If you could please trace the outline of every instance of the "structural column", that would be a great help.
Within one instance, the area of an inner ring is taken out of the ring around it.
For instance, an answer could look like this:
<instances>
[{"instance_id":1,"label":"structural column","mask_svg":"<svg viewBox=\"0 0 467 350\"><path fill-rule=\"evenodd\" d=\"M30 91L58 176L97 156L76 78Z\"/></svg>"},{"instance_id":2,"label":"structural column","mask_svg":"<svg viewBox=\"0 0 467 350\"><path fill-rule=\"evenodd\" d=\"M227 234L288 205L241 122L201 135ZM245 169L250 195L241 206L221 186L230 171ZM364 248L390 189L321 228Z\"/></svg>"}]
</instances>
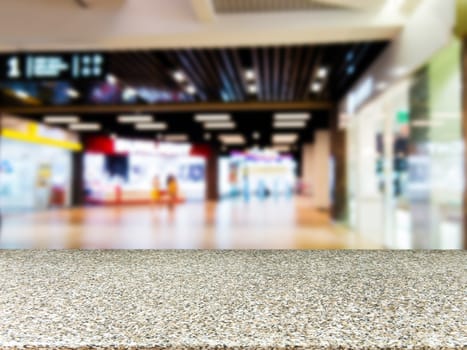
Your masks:
<instances>
[{"instance_id":1,"label":"structural column","mask_svg":"<svg viewBox=\"0 0 467 350\"><path fill-rule=\"evenodd\" d=\"M467 36L463 37L462 50L462 112L462 127L463 131L464 153L464 183L467 184ZM463 243L464 249L467 249L467 186L464 184L463 205Z\"/></svg>"},{"instance_id":2,"label":"structural column","mask_svg":"<svg viewBox=\"0 0 467 350\"><path fill-rule=\"evenodd\" d=\"M331 176L333 180L333 190L331 194L331 215L334 220L339 221L343 221L347 220L347 182L346 159L346 131L339 128L339 118L337 110L331 111L330 126L331 133L330 137L331 145L331 158L333 161L333 172Z\"/></svg>"},{"instance_id":3,"label":"structural column","mask_svg":"<svg viewBox=\"0 0 467 350\"><path fill-rule=\"evenodd\" d=\"M211 148L211 150L207 159L206 166L206 199L212 201L216 201L219 199L218 182L218 157L219 155L216 149Z\"/></svg>"},{"instance_id":4,"label":"structural column","mask_svg":"<svg viewBox=\"0 0 467 350\"><path fill-rule=\"evenodd\" d=\"M84 183L83 179L84 175L83 154L82 152L72 152L72 183L71 190L72 188L72 193L71 206L82 206L84 203Z\"/></svg>"}]
</instances>

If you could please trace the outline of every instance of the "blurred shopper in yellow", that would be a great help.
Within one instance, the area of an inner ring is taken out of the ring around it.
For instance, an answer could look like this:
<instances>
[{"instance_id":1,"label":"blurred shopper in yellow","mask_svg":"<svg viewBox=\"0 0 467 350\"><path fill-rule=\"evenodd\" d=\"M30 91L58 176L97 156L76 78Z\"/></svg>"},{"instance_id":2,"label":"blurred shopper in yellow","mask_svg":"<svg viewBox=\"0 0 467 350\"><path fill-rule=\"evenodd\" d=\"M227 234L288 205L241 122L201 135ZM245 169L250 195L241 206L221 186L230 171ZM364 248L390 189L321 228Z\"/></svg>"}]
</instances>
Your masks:
<instances>
[{"instance_id":1,"label":"blurred shopper in yellow","mask_svg":"<svg viewBox=\"0 0 467 350\"><path fill-rule=\"evenodd\" d=\"M173 175L169 175L167 181L167 185L168 203L169 209L173 209L174 206L178 198L178 184L176 179Z\"/></svg>"},{"instance_id":2,"label":"blurred shopper in yellow","mask_svg":"<svg viewBox=\"0 0 467 350\"><path fill-rule=\"evenodd\" d=\"M159 178L158 176L154 176L152 184L152 194L151 192L152 202L154 204L156 204L160 202L160 183Z\"/></svg>"}]
</instances>

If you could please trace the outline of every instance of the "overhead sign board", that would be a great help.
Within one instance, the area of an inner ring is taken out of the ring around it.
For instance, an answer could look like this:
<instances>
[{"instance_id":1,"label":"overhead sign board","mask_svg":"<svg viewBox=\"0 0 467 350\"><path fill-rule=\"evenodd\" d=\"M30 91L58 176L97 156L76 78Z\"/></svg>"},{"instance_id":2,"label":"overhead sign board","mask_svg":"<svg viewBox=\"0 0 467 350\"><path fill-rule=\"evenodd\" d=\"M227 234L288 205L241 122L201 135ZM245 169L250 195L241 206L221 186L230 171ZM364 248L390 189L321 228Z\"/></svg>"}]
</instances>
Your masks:
<instances>
[{"instance_id":1,"label":"overhead sign board","mask_svg":"<svg viewBox=\"0 0 467 350\"><path fill-rule=\"evenodd\" d=\"M0 55L0 80L16 81L27 80L51 80L102 79L106 73L106 55L99 53L86 53L37 53Z\"/></svg>"}]
</instances>

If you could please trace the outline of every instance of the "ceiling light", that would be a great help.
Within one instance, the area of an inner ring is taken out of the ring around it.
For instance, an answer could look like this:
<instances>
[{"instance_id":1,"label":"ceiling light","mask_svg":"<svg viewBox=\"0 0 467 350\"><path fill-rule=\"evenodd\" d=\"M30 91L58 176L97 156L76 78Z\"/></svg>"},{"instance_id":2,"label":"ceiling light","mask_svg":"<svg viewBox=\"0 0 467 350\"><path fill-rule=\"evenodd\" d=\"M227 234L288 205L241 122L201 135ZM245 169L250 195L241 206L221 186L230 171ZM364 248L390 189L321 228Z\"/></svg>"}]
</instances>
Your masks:
<instances>
[{"instance_id":1,"label":"ceiling light","mask_svg":"<svg viewBox=\"0 0 467 350\"><path fill-rule=\"evenodd\" d=\"M70 124L69 128L72 130L82 131L93 130L100 130L101 128L100 124L96 123L78 123L74 124Z\"/></svg>"},{"instance_id":2,"label":"ceiling light","mask_svg":"<svg viewBox=\"0 0 467 350\"><path fill-rule=\"evenodd\" d=\"M278 121L274 122L274 127L277 128L303 128L306 126L306 122L304 121Z\"/></svg>"},{"instance_id":3,"label":"ceiling light","mask_svg":"<svg viewBox=\"0 0 467 350\"><path fill-rule=\"evenodd\" d=\"M106 77L106 81L110 84L112 85L116 85L117 83L117 79L114 75L110 74L109 73Z\"/></svg>"},{"instance_id":4,"label":"ceiling light","mask_svg":"<svg viewBox=\"0 0 467 350\"><path fill-rule=\"evenodd\" d=\"M253 94L257 93L258 89L256 84L249 84L247 88L248 92L248 93Z\"/></svg>"},{"instance_id":5,"label":"ceiling light","mask_svg":"<svg viewBox=\"0 0 467 350\"><path fill-rule=\"evenodd\" d=\"M189 94L194 95L196 92L196 87L193 85L188 85L186 88L186 92Z\"/></svg>"},{"instance_id":6,"label":"ceiling light","mask_svg":"<svg viewBox=\"0 0 467 350\"><path fill-rule=\"evenodd\" d=\"M249 69L245 70L245 76L246 80L251 81L255 79L255 73L253 69Z\"/></svg>"},{"instance_id":7,"label":"ceiling light","mask_svg":"<svg viewBox=\"0 0 467 350\"><path fill-rule=\"evenodd\" d=\"M204 124L204 128L209 129L234 129L235 127L235 123L233 122L209 122Z\"/></svg>"},{"instance_id":8,"label":"ceiling light","mask_svg":"<svg viewBox=\"0 0 467 350\"><path fill-rule=\"evenodd\" d=\"M280 152L289 152L290 150L290 146L288 145L274 145L273 148L275 151Z\"/></svg>"},{"instance_id":9,"label":"ceiling light","mask_svg":"<svg viewBox=\"0 0 467 350\"><path fill-rule=\"evenodd\" d=\"M394 76L399 77L401 77L408 73L408 68L403 66L398 67L394 68L392 72Z\"/></svg>"},{"instance_id":10,"label":"ceiling light","mask_svg":"<svg viewBox=\"0 0 467 350\"><path fill-rule=\"evenodd\" d=\"M153 116L151 115L121 115L119 116L118 117L118 121L121 123L145 123L152 122L153 120Z\"/></svg>"},{"instance_id":11,"label":"ceiling light","mask_svg":"<svg viewBox=\"0 0 467 350\"><path fill-rule=\"evenodd\" d=\"M287 143L293 143L297 141L298 139L298 135L296 134L274 134L273 137L273 142L274 144Z\"/></svg>"},{"instance_id":12,"label":"ceiling light","mask_svg":"<svg viewBox=\"0 0 467 350\"><path fill-rule=\"evenodd\" d=\"M175 80L180 83L185 81L186 80L186 76L185 75L181 70L176 70L178 71L174 71L172 75Z\"/></svg>"},{"instance_id":13,"label":"ceiling light","mask_svg":"<svg viewBox=\"0 0 467 350\"><path fill-rule=\"evenodd\" d=\"M138 130L165 130L167 129L167 125L168 124L159 122L160 123L139 123L135 125L135 128Z\"/></svg>"},{"instance_id":14,"label":"ceiling light","mask_svg":"<svg viewBox=\"0 0 467 350\"><path fill-rule=\"evenodd\" d=\"M230 119L230 115L228 114L197 114L199 115L195 115L195 120L199 122L203 122L222 121L229 121Z\"/></svg>"},{"instance_id":15,"label":"ceiling light","mask_svg":"<svg viewBox=\"0 0 467 350\"><path fill-rule=\"evenodd\" d=\"M70 88L66 90L67 95L72 98L78 98L80 95L78 91L74 89Z\"/></svg>"},{"instance_id":16,"label":"ceiling light","mask_svg":"<svg viewBox=\"0 0 467 350\"><path fill-rule=\"evenodd\" d=\"M235 144L244 144L245 142L243 135L239 134L223 134L219 135L219 140L223 143L228 145L230 144L234 145Z\"/></svg>"},{"instance_id":17,"label":"ceiling light","mask_svg":"<svg viewBox=\"0 0 467 350\"><path fill-rule=\"evenodd\" d=\"M166 135L165 138L166 141L179 142L188 141L188 136L185 134L173 134L169 135Z\"/></svg>"},{"instance_id":18,"label":"ceiling light","mask_svg":"<svg viewBox=\"0 0 467 350\"><path fill-rule=\"evenodd\" d=\"M327 77L328 73L328 69L326 67L322 67L318 70L317 75L317 77L321 79L323 79Z\"/></svg>"},{"instance_id":19,"label":"ceiling light","mask_svg":"<svg viewBox=\"0 0 467 350\"><path fill-rule=\"evenodd\" d=\"M252 135L253 139L258 140L260 137L260 133L258 132L254 132Z\"/></svg>"},{"instance_id":20,"label":"ceiling light","mask_svg":"<svg viewBox=\"0 0 467 350\"><path fill-rule=\"evenodd\" d=\"M14 92L16 96L20 98L25 99L30 97L28 93L22 90L17 90Z\"/></svg>"},{"instance_id":21,"label":"ceiling light","mask_svg":"<svg viewBox=\"0 0 467 350\"><path fill-rule=\"evenodd\" d=\"M385 82L381 82L376 85L376 89L379 91L385 90L387 88L388 84Z\"/></svg>"},{"instance_id":22,"label":"ceiling light","mask_svg":"<svg viewBox=\"0 0 467 350\"><path fill-rule=\"evenodd\" d=\"M320 92L322 88L322 84L318 82L314 82L311 86L311 91L314 92Z\"/></svg>"},{"instance_id":23,"label":"ceiling light","mask_svg":"<svg viewBox=\"0 0 467 350\"><path fill-rule=\"evenodd\" d=\"M278 113L274 114L275 121L290 120L298 121L301 120L309 120L310 118L310 114L308 113Z\"/></svg>"},{"instance_id":24,"label":"ceiling light","mask_svg":"<svg viewBox=\"0 0 467 350\"><path fill-rule=\"evenodd\" d=\"M124 100L130 100L134 98L138 95L138 91L136 89L129 87L128 87L123 90L122 96Z\"/></svg>"},{"instance_id":25,"label":"ceiling light","mask_svg":"<svg viewBox=\"0 0 467 350\"><path fill-rule=\"evenodd\" d=\"M56 124L65 123L77 123L80 121L78 117L76 116L45 116L44 118L44 122L47 123L51 124L58 123Z\"/></svg>"}]
</instances>

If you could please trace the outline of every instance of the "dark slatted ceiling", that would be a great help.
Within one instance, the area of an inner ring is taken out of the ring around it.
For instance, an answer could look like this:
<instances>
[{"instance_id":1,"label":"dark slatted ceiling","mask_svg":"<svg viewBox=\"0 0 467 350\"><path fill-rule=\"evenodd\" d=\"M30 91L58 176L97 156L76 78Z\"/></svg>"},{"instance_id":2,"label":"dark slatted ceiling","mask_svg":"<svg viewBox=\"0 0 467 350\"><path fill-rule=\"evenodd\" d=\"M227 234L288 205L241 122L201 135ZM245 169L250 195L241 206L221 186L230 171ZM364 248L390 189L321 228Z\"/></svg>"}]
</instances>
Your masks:
<instances>
[{"instance_id":1,"label":"dark slatted ceiling","mask_svg":"<svg viewBox=\"0 0 467 350\"><path fill-rule=\"evenodd\" d=\"M312 45L239 48L207 49L147 50L108 52L109 72L116 76L123 86L137 89L142 87L182 93L184 102L243 102L258 101L267 102L274 101L291 102L321 100L336 101L344 95L361 74L378 55L387 44L383 42L369 43L340 44L330 45ZM0 82L0 104L5 105L28 105L23 100L13 97L6 91L9 87L7 82ZM326 67L329 71L328 77L320 80L324 88L319 92L310 92L310 86L316 79L317 70L321 67ZM92 85L86 82L73 82L78 88L83 98L70 103L75 104L86 104ZM246 69L254 69L257 93L251 94L248 90L248 83L244 75ZM188 82L184 84L175 81L172 75L175 70L182 70L188 78ZM184 91L187 83L195 86L197 94L191 95ZM43 82L39 89L48 89ZM353 72L349 72L349 67L353 67ZM143 99L137 103L146 103ZM41 101L45 106L49 102ZM352 56L349 61L349 52Z\"/></svg>"}]
</instances>

